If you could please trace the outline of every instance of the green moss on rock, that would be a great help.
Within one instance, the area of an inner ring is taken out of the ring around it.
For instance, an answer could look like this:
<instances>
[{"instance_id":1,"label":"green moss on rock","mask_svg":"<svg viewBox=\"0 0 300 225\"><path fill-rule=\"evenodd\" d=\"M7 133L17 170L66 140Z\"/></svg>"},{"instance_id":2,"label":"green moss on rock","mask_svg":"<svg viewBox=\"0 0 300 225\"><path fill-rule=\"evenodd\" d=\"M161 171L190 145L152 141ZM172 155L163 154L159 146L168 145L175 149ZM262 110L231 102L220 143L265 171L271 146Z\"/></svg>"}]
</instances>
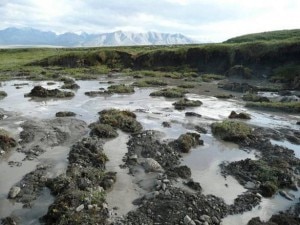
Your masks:
<instances>
[{"instance_id":1,"label":"green moss on rock","mask_svg":"<svg viewBox=\"0 0 300 225\"><path fill-rule=\"evenodd\" d=\"M164 89L157 91L151 93L150 96L160 96L168 98L180 98L184 97L185 94L188 93L186 90L179 88L167 88L165 89Z\"/></svg>"},{"instance_id":2,"label":"green moss on rock","mask_svg":"<svg viewBox=\"0 0 300 225\"><path fill-rule=\"evenodd\" d=\"M166 86L167 84L166 82L156 79L148 79L146 80L142 80L134 82L132 85L138 87L151 87L162 86Z\"/></svg>"},{"instance_id":3,"label":"green moss on rock","mask_svg":"<svg viewBox=\"0 0 300 225\"><path fill-rule=\"evenodd\" d=\"M91 127L90 137L91 136L96 136L100 138L114 138L118 136L118 134L116 130L111 126L107 124L101 124L97 123L99 124L93 124Z\"/></svg>"},{"instance_id":4,"label":"green moss on rock","mask_svg":"<svg viewBox=\"0 0 300 225\"><path fill-rule=\"evenodd\" d=\"M7 96L7 93L4 91L0 91L0 98L3 98Z\"/></svg>"},{"instance_id":5,"label":"green moss on rock","mask_svg":"<svg viewBox=\"0 0 300 225\"><path fill-rule=\"evenodd\" d=\"M111 93L123 94L128 93L134 93L134 88L131 86L130 86L123 84L120 84L116 85L112 85L108 87L108 92Z\"/></svg>"},{"instance_id":6,"label":"green moss on rock","mask_svg":"<svg viewBox=\"0 0 300 225\"><path fill-rule=\"evenodd\" d=\"M49 97L58 98L63 98L74 97L75 94L72 92L67 92L61 91L57 89L51 89L53 90L46 89L41 86L35 86L31 91L30 93L26 94L25 93L25 97L36 97L45 98Z\"/></svg>"},{"instance_id":7,"label":"green moss on rock","mask_svg":"<svg viewBox=\"0 0 300 225\"><path fill-rule=\"evenodd\" d=\"M132 112L125 110L121 111L121 110L114 109L110 109L108 110L104 110L100 112L99 111L100 117L100 122L104 124L107 124L113 127L121 129L122 131L132 133L140 131L142 129L142 125L136 120L136 115Z\"/></svg>"},{"instance_id":8,"label":"green moss on rock","mask_svg":"<svg viewBox=\"0 0 300 225\"><path fill-rule=\"evenodd\" d=\"M72 117L76 116L76 113L69 111L61 111L56 113L56 117Z\"/></svg>"},{"instance_id":9,"label":"green moss on rock","mask_svg":"<svg viewBox=\"0 0 300 225\"><path fill-rule=\"evenodd\" d=\"M16 146L17 144L16 140L11 137L10 137L9 133L5 130L4 129L0 129L0 148L5 151L10 149L11 148Z\"/></svg>"},{"instance_id":10,"label":"green moss on rock","mask_svg":"<svg viewBox=\"0 0 300 225\"><path fill-rule=\"evenodd\" d=\"M198 145L202 145L203 143L203 141L199 139L200 137L200 135L196 133L192 133L188 132L188 133L180 135L179 138L169 144L172 146L176 149L184 153L188 153L191 149L192 148L197 146Z\"/></svg>"},{"instance_id":11,"label":"green moss on rock","mask_svg":"<svg viewBox=\"0 0 300 225\"><path fill-rule=\"evenodd\" d=\"M235 121L224 120L226 121L221 122L217 122L212 124L212 133L216 136L222 139L222 140L229 141L237 142L242 141L251 135L252 131L250 127L244 123Z\"/></svg>"},{"instance_id":12,"label":"green moss on rock","mask_svg":"<svg viewBox=\"0 0 300 225\"><path fill-rule=\"evenodd\" d=\"M180 110L187 108L185 107L197 107L202 105L203 103L201 101L197 100L190 100L186 98L182 98L184 99L181 99L174 103L172 104L176 107L174 108Z\"/></svg>"}]
</instances>

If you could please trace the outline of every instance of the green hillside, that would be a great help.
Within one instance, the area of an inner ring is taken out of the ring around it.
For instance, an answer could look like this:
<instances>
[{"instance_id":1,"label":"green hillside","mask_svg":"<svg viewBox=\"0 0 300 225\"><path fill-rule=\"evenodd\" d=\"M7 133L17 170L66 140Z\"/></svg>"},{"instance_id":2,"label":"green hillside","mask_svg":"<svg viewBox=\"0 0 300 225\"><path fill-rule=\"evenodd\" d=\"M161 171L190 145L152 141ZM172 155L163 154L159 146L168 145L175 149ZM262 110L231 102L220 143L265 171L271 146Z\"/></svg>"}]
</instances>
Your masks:
<instances>
[{"instance_id":1,"label":"green hillside","mask_svg":"<svg viewBox=\"0 0 300 225\"><path fill-rule=\"evenodd\" d=\"M265 41L275 41L292 40L290 41L296 40L300 41L300 29L295 29L291 30L283 30L266 32L249 34L229 39L223 43L239 43L246 42Z\"/></svg>"}]
</instances>

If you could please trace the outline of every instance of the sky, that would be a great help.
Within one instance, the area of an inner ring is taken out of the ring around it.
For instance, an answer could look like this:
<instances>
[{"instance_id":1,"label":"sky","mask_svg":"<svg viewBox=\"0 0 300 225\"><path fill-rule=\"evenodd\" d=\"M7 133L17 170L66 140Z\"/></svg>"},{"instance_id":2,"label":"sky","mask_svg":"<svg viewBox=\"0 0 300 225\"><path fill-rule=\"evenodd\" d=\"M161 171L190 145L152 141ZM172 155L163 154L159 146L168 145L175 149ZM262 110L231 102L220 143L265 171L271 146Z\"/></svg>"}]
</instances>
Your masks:
<instances>
[{"instance_id":1,"label":"sky","mask_svg":"<svg viewBox=\"0 0 300 225\"><path fill-rule=\"evenodd\" d=\"M0 29L11 27L30 27L46 31L53 31L57 33L73 32L102 33L111 32L119 30L137 32L145 32L150 31L166 33L180 33L201 42L219 42L227 40L229 38L244 34L285 29L295 29L300 28L300 0L117 0L0 0Z\"/></svg>"}]
</instances>

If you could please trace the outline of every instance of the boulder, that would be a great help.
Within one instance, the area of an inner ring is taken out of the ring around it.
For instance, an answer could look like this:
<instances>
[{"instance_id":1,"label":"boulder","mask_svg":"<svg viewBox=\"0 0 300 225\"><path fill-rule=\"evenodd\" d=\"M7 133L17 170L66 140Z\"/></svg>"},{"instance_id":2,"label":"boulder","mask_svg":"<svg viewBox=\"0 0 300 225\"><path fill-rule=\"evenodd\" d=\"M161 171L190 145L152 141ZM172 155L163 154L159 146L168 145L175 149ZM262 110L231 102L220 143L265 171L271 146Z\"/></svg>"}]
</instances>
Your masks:
<instances>
[{"instance_id":1,"label":"boulder","mask_svg":"<svg viewBox=\"0 0 300 225\"><path fill-rule=\"evenodd\" d=\"M248 113L240 112L242 113L237 113L234 111L232 111L228 118L233 119L251 119L250 115Z\"/></svg>"},{"instance_id":2,"label":"boulder","mask_svg":"<svg viewBox=\"0 0 300 225\"><path fill-rule=\"evenodd\" d=\"M146 158L144 162L143 161L143 166L146 172L162 172L163 170L162 166L155 160L151 158Z\"/></svg>"},{"instance_id":3,"label":"boulder","mask_svg":"<svg viewBox=\"0 0 300 225\"><path fill-rule=\"evenodd\" d=\"M17 186L13 186L10 190L8 196L11 200L12 199L16 198L16 196L20 193L21 189L21 188Z\"/></svg>"}]
</instances>

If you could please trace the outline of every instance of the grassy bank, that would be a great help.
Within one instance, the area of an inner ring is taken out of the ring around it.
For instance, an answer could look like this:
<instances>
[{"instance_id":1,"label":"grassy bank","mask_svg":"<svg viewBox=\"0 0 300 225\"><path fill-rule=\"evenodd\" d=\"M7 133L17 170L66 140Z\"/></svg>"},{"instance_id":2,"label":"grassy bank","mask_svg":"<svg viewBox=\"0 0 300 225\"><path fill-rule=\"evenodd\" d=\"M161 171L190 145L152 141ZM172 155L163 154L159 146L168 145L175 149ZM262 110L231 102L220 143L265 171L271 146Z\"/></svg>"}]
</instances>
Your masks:
<instances>
[{"instance_id":1,"label":"grassy bank","mask_svg":"<svg viewBox=\"0 0 300 225\"><path fill-rule=\"evenodd\" d=\"M273 110L285 112L300 113L300 102L248 102L247 104L246 102L246 107L253 108L271 110Z\"/></svg>"},{"instance_id":2,"label":"grassy bank","mask_svg":"<svg viewBox=\"0 0 300 225\"><path fill-rule=\"evenodd\" d=\"M102 74L106 74L112 71L122 72L125 74L147 77L165 77L182 79L188 76L193 78L199 74L215 74L231 76L243 76L246 74L248 79L255 77L267 77L275 81L284 82L290 86L296 88L300 88L299 80L300 54L300 40L293 38L288 39L280 39L264 41L257 39L251 42L233 42L213 44L193 45L158 46L114 47L86 48L71 48L67 49L61 48L25 49L6 49L0 50L0 72L2 79L8 79L12 77L19 77L26 76L32 79L52 79L58 76L64 75L68 75L82 79L92 79ZM207 76L204 80L222 79L222 76L216 77Z\"/></svg>"}]
</instances>

